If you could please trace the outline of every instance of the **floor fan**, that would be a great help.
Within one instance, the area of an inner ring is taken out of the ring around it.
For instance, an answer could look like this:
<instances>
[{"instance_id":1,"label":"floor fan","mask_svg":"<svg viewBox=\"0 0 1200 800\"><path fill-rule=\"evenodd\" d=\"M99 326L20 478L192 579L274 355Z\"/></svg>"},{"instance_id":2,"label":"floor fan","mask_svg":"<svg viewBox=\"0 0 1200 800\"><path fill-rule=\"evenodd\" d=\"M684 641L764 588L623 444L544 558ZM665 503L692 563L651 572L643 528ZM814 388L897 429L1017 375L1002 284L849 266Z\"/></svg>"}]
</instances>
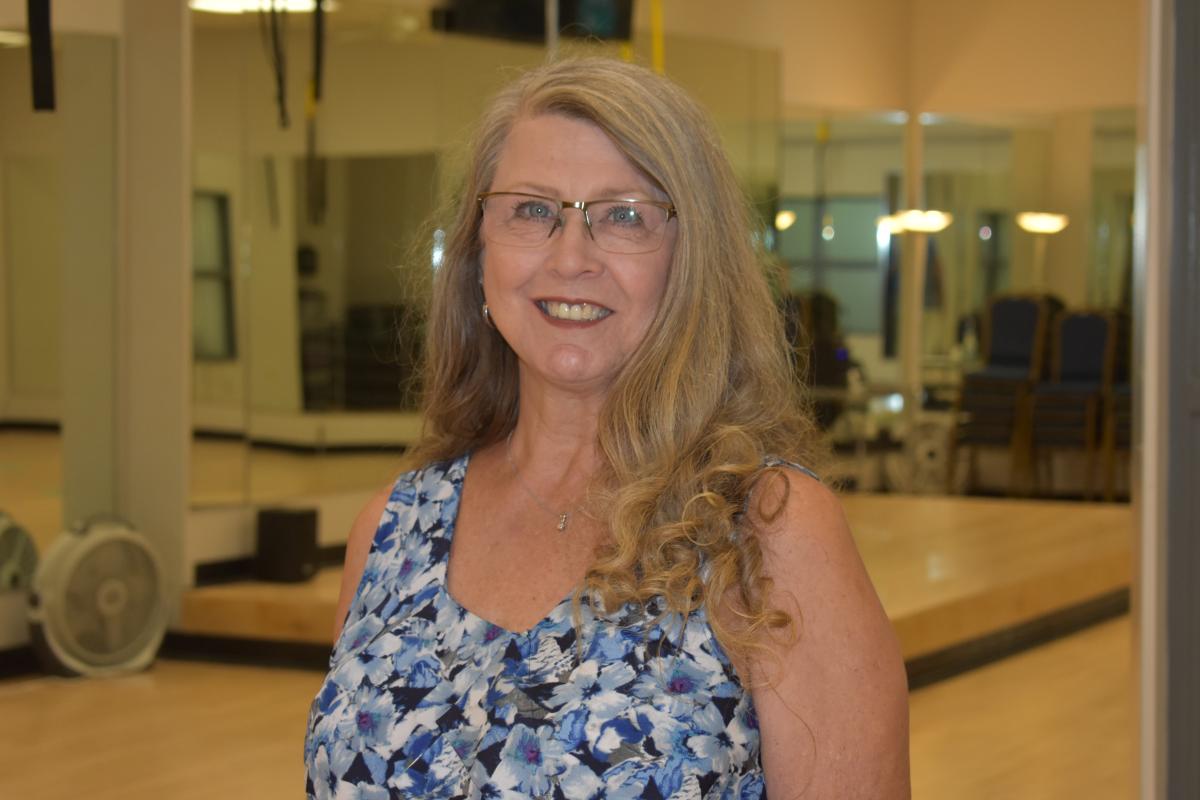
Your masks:
<instances>
[{"instance_id":1,"label":"floor fan","mask_svg":"<svg viewBox=\"0 0 1200 800\"><path fill-rule=\"evenodd\" d=\"M69 529L53 543L35 572L29 602L28 617L33 646L47 669L55 674L101 676L140 671L151 664L165 635L167 620L163 574L160 562L146 540L128 524L115 518L94 518Z\"/></svg>"},{"instance_id":2,"label":"floor fan","mask_svg":"<svg viewBox=\"0 0 1200 800\"><path fill-rule=\"evenodd\" d=\"M25 590L29 588L32 582L38 559L35 545L31 535L6 513L0 510L0 591Z\"/></svg>"}]
</instances>

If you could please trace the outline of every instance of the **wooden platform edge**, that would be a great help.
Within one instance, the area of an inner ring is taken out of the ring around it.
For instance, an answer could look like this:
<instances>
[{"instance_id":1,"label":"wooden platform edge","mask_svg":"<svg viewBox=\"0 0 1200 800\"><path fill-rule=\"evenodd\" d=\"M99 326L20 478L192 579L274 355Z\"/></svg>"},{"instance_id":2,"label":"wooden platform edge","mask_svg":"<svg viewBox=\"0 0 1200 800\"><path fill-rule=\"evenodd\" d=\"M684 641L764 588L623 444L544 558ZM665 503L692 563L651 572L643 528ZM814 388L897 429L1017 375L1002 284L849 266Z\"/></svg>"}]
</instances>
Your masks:
<instances>
[{"instance_id":1,"label":"wooden platform edge","mask_svg":"<svg viewBox=\"0 0 1200 800\"><path fill-rule=\"evenodd\" d=\"M324 673L329 669L332 645L289 641L279 641L173 632L167 632L159 657L164 659L194 661L262 667L311 670Z\"/></svg>"},{"instance_id":2,"label":"wooden platform edge","mask_svg":"<svg viewBox=\"0 0 1200 800\"><path fill-rule=\"evenodd\" d=\"M196 564L193 572L194 588L255 579L255 559L252 555L246 557L202 562ZM318 546L316 568L341 567L345 559L346 543Z\"/></svg>"},{"instance_id":3,"label":"wooden platform edge","mask_svg":"<svg viewBox=\"0 0 1200 800\"><path fill-rule=\"evenodd\" d=\"M1125 587L1007 628L924 655L905 660L910 692L920 689L1075 633L1129 612L1131 600L1130 589Z\"/></svg>"},{"instance_id":4,"label":"wooden platform edge","mask_svg":"<svg viewBox=\"0 0 1200 800\"><path fill-rule=\"evenodd\" d=\"M906 661L910 691L915 691L1016 654L1073 634L1126 613L1130 610L1130 590L1126 587L993 633ZM327 671L331 645L169 632L159 653L160 658ZM31 676L43 671L31 645L0 650L0 680Z\"/></svg>"},{"instance_id":5,"label":"wooden platform edge","mask_svg":"<svg viewBox=\"0 0 1200 800\"><path fill-rule=\"evenodd\" d=\"M910 692L914 691L1067 636L1128 613L1131 601L1130 588L1126 587L929 654L906 660ZM310 669L326 671L331 647L327 645L176 633L169 633L164 644L164 657Z\"/></svg>"}]
</instances>

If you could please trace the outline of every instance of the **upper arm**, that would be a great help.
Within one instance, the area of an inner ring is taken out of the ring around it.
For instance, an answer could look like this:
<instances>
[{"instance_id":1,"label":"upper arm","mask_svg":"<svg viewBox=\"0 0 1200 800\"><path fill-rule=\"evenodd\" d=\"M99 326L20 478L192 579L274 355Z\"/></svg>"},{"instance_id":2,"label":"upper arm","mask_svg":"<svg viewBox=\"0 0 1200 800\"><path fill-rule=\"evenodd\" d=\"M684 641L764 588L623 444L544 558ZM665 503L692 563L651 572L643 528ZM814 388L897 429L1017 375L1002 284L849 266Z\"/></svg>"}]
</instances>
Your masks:
<instances>
[{"instance_id":1,"label":"upper arm","mask_svg":"<svg viewBox=\"0 0 1200 800\"><path fill-rule=\"evenodd\" d=\"M360 582L376 531L382 517L392 490L390 485L373 496L356 517L348 537L334 625L334 641L339 636L355 593Z\"/></svg>"},{"instance_id":2,"label":"upper arm","mask_svg":"<svg viewBox=\"0 0 1200 800\"><path fill-rule=\"evenodd\" d=\"M752 695L759 720L766 783L772 798L909 798L907 683L898 642L860 558L839 503L832 492L816 481L790 471L786 481L768 480L765 490L780 499L786 491L786 506L776 519L758 524L765 573L774 581L769 603L790 613L797 622L795 639L773 643L772 654L751 659Z\"/></svg>"}]
</instances>

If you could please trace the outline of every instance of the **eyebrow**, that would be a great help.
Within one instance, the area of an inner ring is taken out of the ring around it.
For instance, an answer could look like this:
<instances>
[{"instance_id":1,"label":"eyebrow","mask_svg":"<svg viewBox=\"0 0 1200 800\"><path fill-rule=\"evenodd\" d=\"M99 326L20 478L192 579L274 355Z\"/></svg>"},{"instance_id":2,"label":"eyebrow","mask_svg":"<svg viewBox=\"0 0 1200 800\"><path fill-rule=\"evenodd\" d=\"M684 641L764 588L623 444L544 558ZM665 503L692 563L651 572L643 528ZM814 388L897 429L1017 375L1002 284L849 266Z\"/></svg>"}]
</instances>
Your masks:
<instances>
[{"instance_id":1,"label":"eyebrow","mask_svg":"<svg viewBox=\"0 0 1200 800\"><path fill-rule=\"evenodd\" d=\"M658 201L653 193L640 189L620 189L609 186L604 188L593 198L579 198L583 199L633 199ZM516 188L494 191L527 192L543 196L550 199L565 200L572 199L560 197L558 191L547 186L533 183L522 182L516 184Z\"/></svg>"}]
</instances>

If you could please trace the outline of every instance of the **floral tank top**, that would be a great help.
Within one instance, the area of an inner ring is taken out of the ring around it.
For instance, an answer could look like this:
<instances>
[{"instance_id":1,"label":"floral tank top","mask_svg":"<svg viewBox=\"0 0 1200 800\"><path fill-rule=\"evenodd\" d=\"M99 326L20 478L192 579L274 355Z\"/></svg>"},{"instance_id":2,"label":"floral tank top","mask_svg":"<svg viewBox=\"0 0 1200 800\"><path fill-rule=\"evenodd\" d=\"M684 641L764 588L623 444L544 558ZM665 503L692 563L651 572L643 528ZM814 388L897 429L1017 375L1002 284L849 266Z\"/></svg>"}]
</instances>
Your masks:
<instances>
[{"instance_id":1,"label":"floral tank top","mask_svg":"<svg viewBox=\"0 0 1200 800\"><path fill-rule=\"evenodd\" d=\"M602 798L765 798L758 725L753 705L702 613L657 617L658 607L629 606L607 615L583 601L579 640L569 596L528 632L517 633L498 627L459 605L446 589L447 564L467 462L467 456L406 474L396 482L379 526L345 624L331 656L329 673L310 709L305 748L307 797L320 799L463 798L559 798L563 800Z\"/></svg>"}]
</instances>

